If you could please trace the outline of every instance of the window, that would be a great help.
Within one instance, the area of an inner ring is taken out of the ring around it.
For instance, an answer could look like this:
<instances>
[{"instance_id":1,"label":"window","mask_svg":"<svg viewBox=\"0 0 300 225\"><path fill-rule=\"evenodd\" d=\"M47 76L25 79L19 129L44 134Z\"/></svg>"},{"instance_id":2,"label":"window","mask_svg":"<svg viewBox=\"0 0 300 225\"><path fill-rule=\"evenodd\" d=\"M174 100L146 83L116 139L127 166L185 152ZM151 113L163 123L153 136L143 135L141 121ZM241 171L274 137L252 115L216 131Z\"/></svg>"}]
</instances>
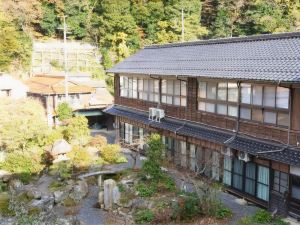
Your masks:
<instances>
[{"instance_id":1,"label":"window","mask_svg":"<svg viewBox=\"0 0 300 225\"><path fill-rule=\"evenodd\" d=\"M120 76L120 93L121 97L133 98L137 98L137 91L138 87L137 86L137 78L134 77Z\"/></svg>"},{"instance_id":2,"label":"window","mask_svg":"<svg viewBox=\"0 0 300 225\"><path fill-rule=\"evenodd\" d=\"M190 170L194 171L195 172L197 171L196 164L196 146L192 144L189 145L190 155Z\"/></svg>"},{"instance_id":3,"label":"window","mask_svg":"<svg viewBox=\"0 0 300 225\"><path fill-rule=\"evenodd\" d=\"M125 136L124 134L125 138L125 143L130 144L132 144L133 140L133 126L131 124L125 123Z\"/></svg>"},{"instance_id":4,"label":"window","mask_svg":"<svg viewBox=\"0 0 300 225\"><path fill-rule=\"evenodd\" d=\"M186 98L187 94L186 81L178 80L162 80L161 89L162 87L162 95L161 99L162 103L173 105L182 106L186 106L187 103Z\"/></svg>"},{"instance_id":5,"label":"window","mask_svg":"<svg viewBox=\"0 0 300 225\"><path fill-rule=\"evenodd\" d=\"M261 166L258 166L258 170L257 187L257 197L263 200L268 201L269 199L269 168Z\"/></svg>"},{"instance_id":6,"label":"window","mask_svg":"<svg viewBox=\"0 0 300 225\"><path fill-rule=\"evenodd\" d=\"M265 123L276 124L276 113L274 112L264 111L264 121Z\"/></svg>"},{"instance_id":7,"label":"window","mask_svg":"<svg viewBox=\"0 0 300 225\"><path fill-rule=\"evenodd\" d=\"M241 103L250 104L251 102L251 85L249 84L241 84Z\"/></svg>"},{"instance_id":8,"label":"window","mask_svg":"<svg viewBox=\"0 0 300 225\"><path fill-rule=\"evenodd\" d=\"M278 87L277 86L276 93L276 107L279 108L283 108L288 109L289 105L289 90L288 88Z\"/></svg>"},{"instance_id":9,"label":"window","mask_svg":"<svg viewBox=\"0 0 300 225\"><path fill-rule=\"evenodd\" d=\"M245 181L245 192L252 195L255 195L256 173L256 167L255 163L249 162L247 164L246 162Z\"/></svg>"},{"instance_id":10,"label":"window","mask_svg":"<svg viewBox=\"0 0 300 225\"><path fill-rule=\"evenodd\" d=\"M290 122L289 121L289 114L287 113L278 113L277 120L278 125L284 126L288 126Z\"/></svg>"},{"instance_id":11,"label":"window","mask_svg":"<svg viewBox=\"0 0 300 225\"><path fill-rule=\"evenodd\" d=\"M175 143L174 139L170 137L162 136L162 140L164 145L165 145L166 153L166 157L167 155L168 159L171 159L174 155Z\"/></svg>"},{"instance_id":12,"label":"window","mask_svg":"<svg viewBox=\"0 0 300 225\"><path fill-rule=\"evenodd\" d=\"M227 83L218 83L218 100L221 100L226 101L227 99Z\"/></svg>"},{"instance_id":13,"label":"window","mask_svg":"<svg viewBox=\"0 0 300 225\"><path fill-rule=\"evenodd\" d=\"M187 161L186 146L186 142L184 141L180 141L180 145L181 157L181 161L180 165L183 167L187 167Z\"/></svg>"},{"instance_id":14,"label":"window","mask_svg":"<svg viewBox=\"0 0 300 225\"><path fill-rule=\"evenodd\" d=\"M252 101L253 105L257 105L261 106L262 104L263 87L264 86L260 86L254 85L252 91Z\"/></svg>"},{"instance_id":15,"label":"window","mask_svg":"<svg viewBox=\"0 0 300 225\"><path fill-rule=\"evenodd\" d=\"M240 111L241 109L240 115L242 119L252 120L251 119L251 109L245 108L241 108Z\"/></svg>"},{"instance_id":16,"label":"window","mask_svg":"<svg viewBox=\"0 0 300 225\"><path fill-rule=\"evenodd\" d=\"M215 180L219 181L220 177L219 164L219 160L220 156L219 152L215 151L213 151L212 154L212 178Z\"/></svg>"},{"instance_id":17,"label":"window","mask_svg":"<svg viewBox=\"0 0 300 225\"><path fill-rule=\"evenodd\" d=\"M204 111L212 113L217 113L221 115L227 115L237 117L237 105L228 104L228 101L233 102L237 102L237 96L238 91L236 83L226 83L222 82L220 83L212 82L208 82L198 81L198 110Z\"/></svg>"},{"instance_id":18,"label":"window","mask_svg":"<svg viewBox=\"0 0 300 225\"><path fill-rule=\"evenodd\" d=\"M271 87L267 86L265 87L264 88L264 101L263 99L264 106L271 107L275 107L275 87Z\"/></svg>"},{"instance_id":19,"label":"window","mask_svg":"<svg viewBox=\"0 0 300 225\"><path fill-rule=\"evenodd\" d=\"M243 163L245 163L237 158L234 158L233 169L233 181L232 186L237 189L240 190L242 190L243 186Z\"/></svg>"},{"instance_id":20,"label":"window","mask_svg":"<svg viewBox=\"0 0 300 225\"><path fill-rule=\"evenodd\" d=\"M230 186L231 186L232 174L232 158L228 156L225 155L224 158L224 166L223 183Z\"/></svg>"},{"instance_id":21,"label":"window","mask_svg":"<svg viewBox=\"0 0 300 225\"><path fill-rule=\"evenodd\" d=\"M139 99L146 100L144 101L158 102L159 100L159 80L153 79L147 79L143 78L138 80L138 93Z\"/></svg>"},{"instance_id":22,"label":"window","mask_svg":"<svg viewBox=\"0 0 300 225\"><path fill-rule=\"evenodd\" d=\"M253 109L252 112L252 120L259 122L263 122L263 117L262 110L260 109Z\"/></svg>"},{"instance_id":23,"label":"window","mask_svg":"<svg viewBox=\"0 0 300 225\"><path fill-rule=\"evenodd\" d=\"M289 184L288 178L288 174L280 171L274 170L273 189L272 187L273 190L282 194L284 194L287 190L288 192L288 182Z\"/></svg>"}]
</instances>

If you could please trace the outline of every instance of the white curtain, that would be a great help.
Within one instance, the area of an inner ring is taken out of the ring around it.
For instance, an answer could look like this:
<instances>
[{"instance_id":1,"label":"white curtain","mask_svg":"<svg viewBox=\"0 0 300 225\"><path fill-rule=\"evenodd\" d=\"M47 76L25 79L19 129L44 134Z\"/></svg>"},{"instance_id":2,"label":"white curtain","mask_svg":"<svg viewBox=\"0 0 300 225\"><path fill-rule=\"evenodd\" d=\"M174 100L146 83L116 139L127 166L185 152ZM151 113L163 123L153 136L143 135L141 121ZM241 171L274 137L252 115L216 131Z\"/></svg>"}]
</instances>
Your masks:
<instances>
[{"instance_id":1,"label":"white curtain","mask_svg":"<svg viewBox=\"0 0 300 225\"><path fill-rule=\"evenodd\" d=\"M261 166L258 166L258 172L257 193L257 197L266 201L270 200L269 199L269 168Z\"/></svg>"},{"instance_id":2,"label":"white curtain","mask_svg":"<svg viewBox=\"0 0 300 225\"><path fill-rule=\"evenodd\" d=\"M223 183L230 186L231 186L231 179L232 163L232 158L228 156L224 156L224 166Z\"/></svg>"}]
</instances>

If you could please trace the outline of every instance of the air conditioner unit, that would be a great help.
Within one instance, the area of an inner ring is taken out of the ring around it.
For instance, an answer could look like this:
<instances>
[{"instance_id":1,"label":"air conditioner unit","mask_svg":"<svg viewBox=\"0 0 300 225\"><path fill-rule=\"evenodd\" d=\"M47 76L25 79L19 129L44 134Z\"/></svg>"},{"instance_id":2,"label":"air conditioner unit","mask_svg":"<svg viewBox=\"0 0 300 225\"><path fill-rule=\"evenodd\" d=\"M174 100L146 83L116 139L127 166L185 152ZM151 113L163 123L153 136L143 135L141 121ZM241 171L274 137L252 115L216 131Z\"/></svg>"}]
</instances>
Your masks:
<instances>
[{"instance_id":1,"label":"air conditioner unit","mask_svg":"<svg viewBox=\"0 0 300 225\"><path fill-rule=\"evenodd\" d=\"M156 109L156 121L159 122L160 122L161 119L165 117L165 114L163 109Z\"/></svg>"},{"instance_id":2,"label":"air conditioner unit","mask_svg":"<svg viewBox=\"0 0 300 225\"><path fill-rule=\"evenodd\" d=\"M221 154L231 157L233 155L232 150L231 148L227 147L226 148L222 148L221 153Z\"/></svg>"},{"instance_id":3,"label":"air conditioner unit","mask_svg":"<svg viewBox=\"0 0 300 225\"><path fill-rule=\"evenodd\" d=\"M156 115L156 108L149 108L149 120L154 120Z\"/></svg>"},{"instance_id":4,"label":"air conditioner unit","mask_svg":"<svg viewBox=\"0 0 300 225\"><path fill-rule=\"evenodd\" d=\"M250 157L248 153L244 152L239 152L238 155L239 160L241 160L245 162L249 162L250 161Z\"/></svg>"}]
</instances>

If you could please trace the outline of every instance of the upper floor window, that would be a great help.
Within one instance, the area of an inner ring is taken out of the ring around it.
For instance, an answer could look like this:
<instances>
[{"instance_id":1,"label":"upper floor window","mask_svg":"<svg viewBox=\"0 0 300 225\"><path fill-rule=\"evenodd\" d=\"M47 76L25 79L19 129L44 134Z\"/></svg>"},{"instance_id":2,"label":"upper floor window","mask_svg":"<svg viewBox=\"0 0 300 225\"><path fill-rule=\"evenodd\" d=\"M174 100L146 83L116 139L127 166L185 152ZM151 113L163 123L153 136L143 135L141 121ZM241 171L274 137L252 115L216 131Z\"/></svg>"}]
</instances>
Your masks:
<instances>
[{"instance_id":1,"label":"upper floor window","mask_svg":"<svg viewBox=\"0 0 300 225\"><path fill-rule=\"evenodd\" d=\"M182 106L186 106L187 104L187 90L186 85L187 87L187 82L182 80L162 80L161 86L161 90L162 94L161 99L162 103L173 105Z\"/></svg>"},{"instance_id":2,"label":"upper floor window","mask_svg":"<svg viewBox=\"0 0 300 225\"><path fill-rule=\"evenodd\" d=\"M120 96L123 97L137 99L141 99L146 101L157 102L159 101L159 80L143 78L130 77L126 76L120 76Z\"/></svg>"},{"instance_id":3,"label":"upper floor window","mask_svg":"<svg viewBox=\"0 0 300 225\"><path fill-rule=\"evenodd\" d=\"M288 126L289 122L288 110L289 106L289 89L281 87L271 86L244 84L244 82L241 86L241 101L242 105L241 110L241 118L269 124L275 124L284 126Z\"/></svg>"},{"instance_id":4,"label":"upper floor window","mask_svg":"<svg viewBox=\"0 0 300 225\"><path fill-rule=\"evenodd\" d=\"M208 82L198 81L198 110L224 115L233 116L233 117L237 116L237 110L238 92L237 83L233 83L219 82L221 83L213 82Z\"/></svg>"},{"instance_id":5,"label":"upper floor window","mask_svg":"<svg viewBox=\"0 0 300 225\"><path fill-rule=\"evenodd\" d=\"M120 96L122 97L133 98L137 98L137 78L134 77L120 76Z\"/></svg>"}]
</instances>

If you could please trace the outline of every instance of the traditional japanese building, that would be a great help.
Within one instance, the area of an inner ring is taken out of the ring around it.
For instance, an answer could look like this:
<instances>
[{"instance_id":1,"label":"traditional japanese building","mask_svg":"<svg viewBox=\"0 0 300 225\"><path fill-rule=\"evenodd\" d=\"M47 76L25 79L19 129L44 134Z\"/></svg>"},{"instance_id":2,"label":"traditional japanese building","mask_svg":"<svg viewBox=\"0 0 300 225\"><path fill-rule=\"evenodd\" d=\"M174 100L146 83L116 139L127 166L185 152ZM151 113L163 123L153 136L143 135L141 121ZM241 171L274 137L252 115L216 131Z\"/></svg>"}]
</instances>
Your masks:
<instances>
[{"instance_id":1,"label":"traditional japanese building","mask_svg":"<svg viewBox=\"0 0 300 225\"><path fill-rule=\"evenodd\" d=\"M166 147L166 155L170 161L180 167L194 171L224 184L227 190L280 214L300 217L300 51L300 33L285 33L279 34L197 41L193 42L148 46L111 68L108 72L115 74L115 104L105 112L116 116L116 127L120 138L129 143L136 139L142 140L144 135L150 132L157 132L161 134Z\"/></svg>"}]
</instances>

